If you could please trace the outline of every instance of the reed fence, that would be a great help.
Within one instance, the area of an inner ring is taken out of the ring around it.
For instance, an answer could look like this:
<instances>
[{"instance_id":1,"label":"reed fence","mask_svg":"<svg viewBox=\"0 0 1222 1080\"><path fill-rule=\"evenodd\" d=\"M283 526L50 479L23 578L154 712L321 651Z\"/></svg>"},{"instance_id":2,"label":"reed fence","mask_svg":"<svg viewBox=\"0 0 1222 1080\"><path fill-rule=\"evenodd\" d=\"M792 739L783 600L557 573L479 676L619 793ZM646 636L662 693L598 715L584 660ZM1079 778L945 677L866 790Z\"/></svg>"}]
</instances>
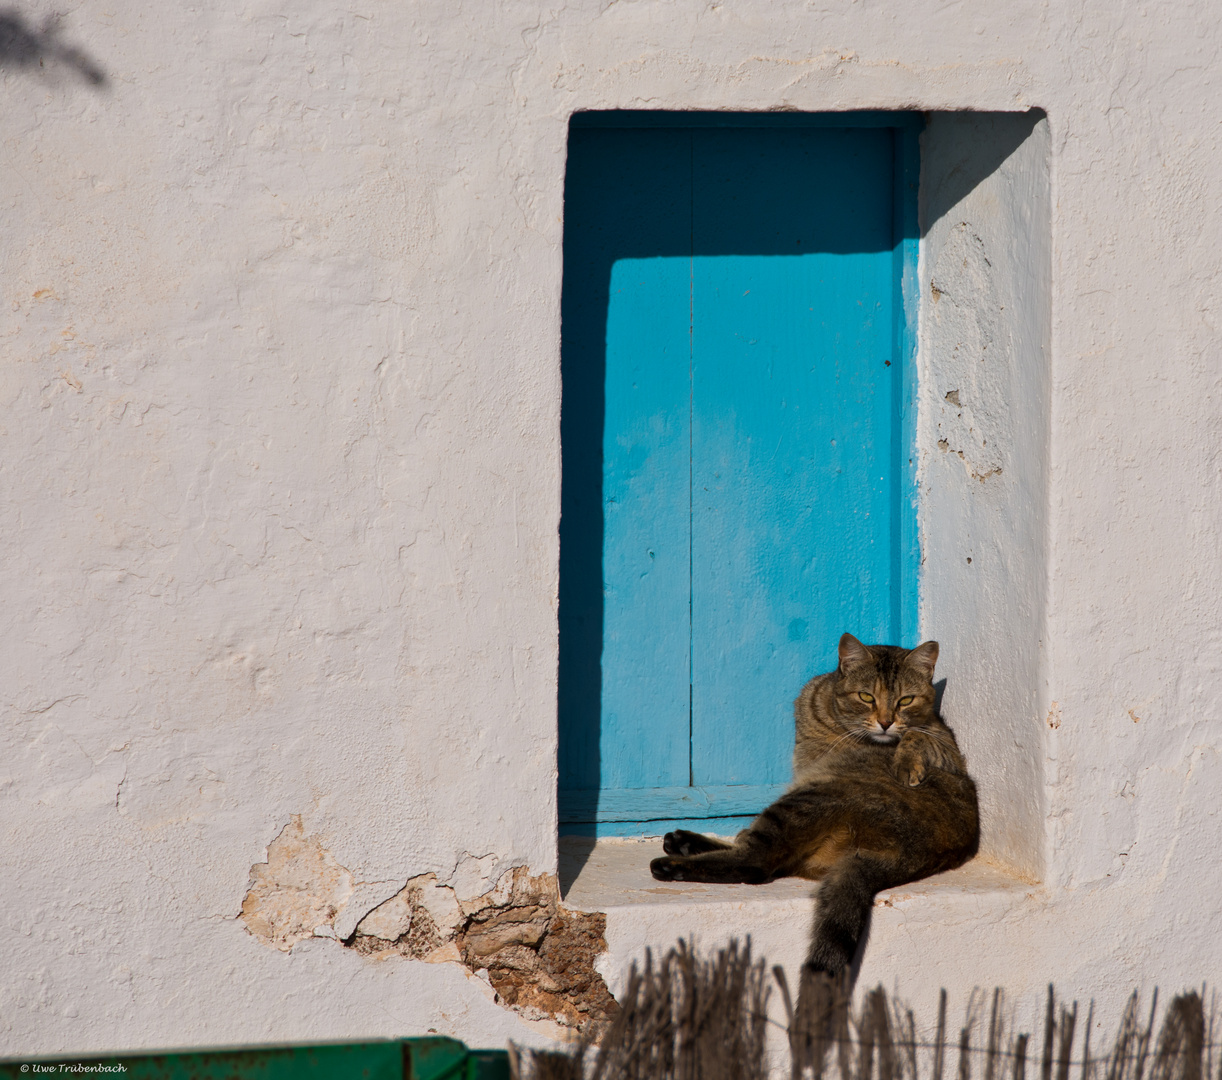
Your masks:
<instances>
[{"instance_id":1,"label":"reed fence","mask_svg":"<svg viewBox=\"0 0 1222 1080\"><path fill-rule=\"evenodd\" d=\"M780 966L768 976L766 961L752 959L750 939L703 957L682 940L657 963L649 952L642 967L633 966L620 1001L621 1011L610 1026L562 1051L544 1053L510 1049L513 1080L765 1080L769 1075L766 1041L769 997L775 986L782 1000L791 1080L1222 1080L1222 1031L1215 997L1205 1007L1205 988L1175 995L1159 1015L1158 991L1145 1008L1134 989L1116 1025L1109 1045L1091 1046L1096 1017L1093 1000L1081 1018L1078 1002L1062 1003L1049 985L1040 1039L1013 1029L1003 990L971 991L957 1031L949 1024L947 990L941 990L933 1038L919 1036L914 1009L889 997L881 986L862 994L855 1009L846 983L805 971L795 997Z\"/></svg>"}]
</instances>

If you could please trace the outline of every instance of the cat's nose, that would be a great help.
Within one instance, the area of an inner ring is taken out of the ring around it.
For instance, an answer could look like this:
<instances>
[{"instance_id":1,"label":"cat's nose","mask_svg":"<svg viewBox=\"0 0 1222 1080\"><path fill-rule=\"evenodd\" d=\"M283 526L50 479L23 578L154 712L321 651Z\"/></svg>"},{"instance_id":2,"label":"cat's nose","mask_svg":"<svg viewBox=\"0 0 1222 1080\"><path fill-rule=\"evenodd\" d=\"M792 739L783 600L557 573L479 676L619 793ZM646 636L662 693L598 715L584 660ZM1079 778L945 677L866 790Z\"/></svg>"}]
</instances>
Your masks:
<instances>
[{"instance_id":1,"label":"cat's nose","mask_svg":"<svg viewBox=\"0 0 1222 1080\"><path fill-rule=\"evenodd\" d=\"M882 730L885 731L893 724L895 718L888 716L884 716L878 720L879 725Z\"/></svg>"}]
</instances>

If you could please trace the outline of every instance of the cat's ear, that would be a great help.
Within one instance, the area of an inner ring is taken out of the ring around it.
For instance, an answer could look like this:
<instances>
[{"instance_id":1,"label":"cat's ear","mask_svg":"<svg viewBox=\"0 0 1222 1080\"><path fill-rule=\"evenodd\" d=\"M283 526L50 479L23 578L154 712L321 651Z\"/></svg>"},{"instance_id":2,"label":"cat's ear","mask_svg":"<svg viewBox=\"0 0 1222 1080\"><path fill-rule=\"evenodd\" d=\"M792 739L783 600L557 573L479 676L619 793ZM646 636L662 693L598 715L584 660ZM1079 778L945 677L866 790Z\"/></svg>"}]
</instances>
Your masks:
<instances>
[{"instance_id":1,"label":"cat's ear","mask_svg":"<svg viewBox=\"0 0 1222 1080\"><path fill-rule=\"evenodd\" d=\"M849 668L855 665L872 661L874 657L867 648L851 634L845 632L840 639L838 650L840 663L839 667L842 674Z\"/></svg>"},{"instance_id":2,"label":"cat's ear","mask_svg":"<svg viewBox=\"0 0 1222 1080\"><path fill-rule=\"evenodd\" d=\"M923 643L910 651L906 657L907 665L917 671L931 680L931 682L939 652L938 642L930 640Z\"/></svg>"}]
</instances>

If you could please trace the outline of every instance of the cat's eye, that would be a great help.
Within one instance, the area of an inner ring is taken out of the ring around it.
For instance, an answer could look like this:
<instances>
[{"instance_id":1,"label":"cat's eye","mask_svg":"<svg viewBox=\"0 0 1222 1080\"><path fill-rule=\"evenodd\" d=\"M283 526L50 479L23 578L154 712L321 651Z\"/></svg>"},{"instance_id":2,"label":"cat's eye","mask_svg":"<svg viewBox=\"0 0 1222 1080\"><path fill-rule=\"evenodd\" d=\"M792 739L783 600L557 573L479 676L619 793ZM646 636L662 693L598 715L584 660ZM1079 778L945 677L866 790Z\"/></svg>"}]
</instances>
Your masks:
<instances>
[{"instance_id":1,"label":"cat's eye","mask_svg":"<svg viewBox=\"0 0 1222 1080\"><path fill-rule=\"evenodd\" d=\"M862 701L868 704L873 704L875 700L873 696L865 692L859 692L858 695Z\"/></svg>"},{"instance_id":2,"label":"cat's eye","mask_svg":"<svg viewBox=\"0 0 1222 1080\"><path fill-rule=\"evenodd\" d=\"M912 703L914 699L914 695L907 695L898 700L898 705L902 707L906 706Z\"/></svg>"}]
</instances>

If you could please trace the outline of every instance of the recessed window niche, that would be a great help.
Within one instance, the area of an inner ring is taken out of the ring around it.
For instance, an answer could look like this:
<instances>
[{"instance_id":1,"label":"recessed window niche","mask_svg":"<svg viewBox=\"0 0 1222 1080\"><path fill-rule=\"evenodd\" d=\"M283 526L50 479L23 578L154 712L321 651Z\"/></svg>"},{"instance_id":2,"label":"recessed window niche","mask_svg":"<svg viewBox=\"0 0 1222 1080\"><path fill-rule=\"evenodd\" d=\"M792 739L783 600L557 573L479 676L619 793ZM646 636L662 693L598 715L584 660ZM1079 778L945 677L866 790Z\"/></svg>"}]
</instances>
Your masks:
<instances>
[{"instance_id":1,"label":"recessed window niche","mask_svg":"<svg viewBox=\"0 0 1222 1080\"><path fill-rule=\"evenodd\" d=\"M565 198L560 626L560 815L562 831L579 835L653 836L677 824L725 834L745 825L789 780L793 699L806 678L833 665L840 632L909 645L939 639L944 712L961 740L982 795L982 858L1028 881L1043 872L1043 664L1049 440L1050 200L1048 120L1033 113L578 114L571 124Z\"/></svg>"},{"instance_id":2,"label":"recessed window niche","mask_svg":"<svg viewBox=\"0 0 1222 1080\"><path fill-rule=\"evenodd\" d=\"M1050 329L1051 211L1048 120L1040 110L1019 113L931 113L921 137L917 466L921 546L920 621L922 636L940 640L939 675L947 679L942 710L958 736L980 788L983 857L1025 878L1039 879L1043 872L1044 803L1043 732L1048 707L1042 643L1046 600L1050 419Z\"/></svg>"}]
</instances>

